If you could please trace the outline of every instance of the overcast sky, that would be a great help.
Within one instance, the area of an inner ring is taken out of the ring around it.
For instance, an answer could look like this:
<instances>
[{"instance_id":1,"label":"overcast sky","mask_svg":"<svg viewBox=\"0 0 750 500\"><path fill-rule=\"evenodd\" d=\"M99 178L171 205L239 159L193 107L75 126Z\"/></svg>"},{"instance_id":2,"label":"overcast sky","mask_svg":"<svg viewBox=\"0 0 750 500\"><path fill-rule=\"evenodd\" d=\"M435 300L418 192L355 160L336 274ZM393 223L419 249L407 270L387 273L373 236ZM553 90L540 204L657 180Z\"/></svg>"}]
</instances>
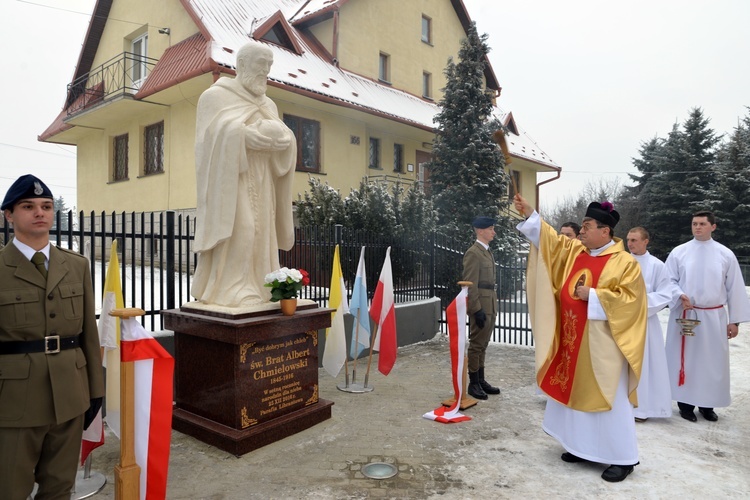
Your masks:
<instances>
[{"instance_id":1,"label":"overcast sky","mask_svg":"<svg viewBox=\"0 0 750 500\"><path fill-rule=\"evenodd\" d=\"M541 187L542 204L552 204L590 180L620 178L625 184L640 143L656 135L665 137L675 122L684 122L691 107L700 106L718 133L731 132L750 104L750 37L746 29L750 16L750 0L632 0L626 3L595 0L463 0L476 23L480 33L489 33L490 59L503 90L498 104L513 113L517 122L563 170L561 179ZM4 47L3 64L5 78L0 79L4 100L3 119L0 123L0 197L20 174L33 173L45 181L56 196L63 196L69 208L75 205L75 148L41 143L36 139L60 112L73 74L95 0L0 0L0 46Z\"/></svg>"}]
</instances>

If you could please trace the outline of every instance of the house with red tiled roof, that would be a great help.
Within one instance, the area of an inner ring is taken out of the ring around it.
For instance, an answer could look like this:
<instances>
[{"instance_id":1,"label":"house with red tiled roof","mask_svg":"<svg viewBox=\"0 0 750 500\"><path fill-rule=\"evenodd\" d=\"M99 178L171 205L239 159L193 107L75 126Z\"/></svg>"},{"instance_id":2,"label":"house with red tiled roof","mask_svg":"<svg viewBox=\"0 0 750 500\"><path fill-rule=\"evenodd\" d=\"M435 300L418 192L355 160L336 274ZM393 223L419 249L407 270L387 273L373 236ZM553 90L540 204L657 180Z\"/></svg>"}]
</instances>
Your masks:
<instances>
[{"instance_id":1,"label":"house with red tiled roof","mask_svg":"<svg viewBox=\"0 0 750 500\"><path fill-rule=\"evenodd\" d=\"M63 110L40 136L40 141L77 145L77 208L87 211L139 211L188 210L195 207L196 194L194 157L196 106L200 94L221 77L234 77L236 50L253 38L272 49L274 59L267 92L298 139L298 154L294 184L296 193L305 192L310 174L346 194L364 178L393 180L399 178L429 183L428 161L434 136L434 121L445 80L443 71L450 57L455 58L471 20L462 0L177 0L97 0ZM531 195L544 173L559 175L560 168L516 123L513 115L498 108L496 114L508 128L501 143L508 169L520 190ZM485 74L487 88L499 96L501 87L489 62Z\"/></svg>"}]
</instances>

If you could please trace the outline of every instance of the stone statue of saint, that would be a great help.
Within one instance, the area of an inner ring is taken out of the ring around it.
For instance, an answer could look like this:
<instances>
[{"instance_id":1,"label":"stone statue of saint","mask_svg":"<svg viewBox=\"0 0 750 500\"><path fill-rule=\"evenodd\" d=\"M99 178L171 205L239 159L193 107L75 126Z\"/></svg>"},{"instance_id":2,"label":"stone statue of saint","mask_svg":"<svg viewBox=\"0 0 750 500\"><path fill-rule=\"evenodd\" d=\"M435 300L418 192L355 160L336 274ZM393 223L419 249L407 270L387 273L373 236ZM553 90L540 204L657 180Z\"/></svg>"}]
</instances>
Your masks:
<instances>
[{"instance_id":1,"label":"stone statue of saint","mask_svg":"<svg viewBox=\"0 0 750 500\"><path fill-rule=\"evenodd\" d=\"M296 163L296 141L292 132L279 117L275 103L265 95L269 70L273 62L272 50L257 42L249 42L237 52L236 79L221 78L200 96L197 108L196 133L197 217L194 250L200 254L191 293L201 304L237 308L257 305L270 301L270 289L263 286L265 275L279 268L278 249L289 250L295 244L292 211L292 181Z\"/></svg>"}]
</instances>

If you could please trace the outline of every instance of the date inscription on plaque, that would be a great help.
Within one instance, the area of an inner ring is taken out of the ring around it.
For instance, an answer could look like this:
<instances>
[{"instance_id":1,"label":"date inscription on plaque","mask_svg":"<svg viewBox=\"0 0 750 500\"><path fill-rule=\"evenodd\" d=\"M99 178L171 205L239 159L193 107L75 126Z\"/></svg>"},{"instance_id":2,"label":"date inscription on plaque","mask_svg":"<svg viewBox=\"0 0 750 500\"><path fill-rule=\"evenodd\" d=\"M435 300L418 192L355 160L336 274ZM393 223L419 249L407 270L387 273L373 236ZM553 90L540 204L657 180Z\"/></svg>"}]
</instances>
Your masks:
<instances>
[{"instance_id":1,"label":"date inscription on plaque","mask_svg":"<svg viewBox=\"0 0 750 500\"><path fill-rule=\"evenodd\" d=\"M318 402L317 332L313 331L274 339L264 342L256 342L242 345L240 351L240 366L246 401L243 402L242 428L246 428Z\"/></svg>"}]
</instances>

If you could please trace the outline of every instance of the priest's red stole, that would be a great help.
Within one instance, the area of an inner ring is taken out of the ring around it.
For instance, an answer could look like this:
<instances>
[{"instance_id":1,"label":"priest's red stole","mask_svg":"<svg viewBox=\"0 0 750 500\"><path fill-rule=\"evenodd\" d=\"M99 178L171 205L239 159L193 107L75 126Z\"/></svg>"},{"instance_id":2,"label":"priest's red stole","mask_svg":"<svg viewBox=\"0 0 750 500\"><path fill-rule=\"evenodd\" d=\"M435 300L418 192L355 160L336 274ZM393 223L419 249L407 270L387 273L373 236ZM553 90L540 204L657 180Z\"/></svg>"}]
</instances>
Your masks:
<instances>
[{"instance_id":1,"label":"priest's red stole","mask_svg":"<svg viewBox=\"0 0 750 500\"><path fill-rule=\"evenodd\" d=\"M601 272L612 254L599 257L592 257L587 252L583 252L577 256L570 273L560 291L560 318L559 323L561 327L557 333L558 337L554 344L555 351L540 385L541 389L552 398L564 405L569 405L581 346L586 330L588 302L580 299L575 294L576 288L581 285L596 288Z\"/></svg>"}]
</instances>

